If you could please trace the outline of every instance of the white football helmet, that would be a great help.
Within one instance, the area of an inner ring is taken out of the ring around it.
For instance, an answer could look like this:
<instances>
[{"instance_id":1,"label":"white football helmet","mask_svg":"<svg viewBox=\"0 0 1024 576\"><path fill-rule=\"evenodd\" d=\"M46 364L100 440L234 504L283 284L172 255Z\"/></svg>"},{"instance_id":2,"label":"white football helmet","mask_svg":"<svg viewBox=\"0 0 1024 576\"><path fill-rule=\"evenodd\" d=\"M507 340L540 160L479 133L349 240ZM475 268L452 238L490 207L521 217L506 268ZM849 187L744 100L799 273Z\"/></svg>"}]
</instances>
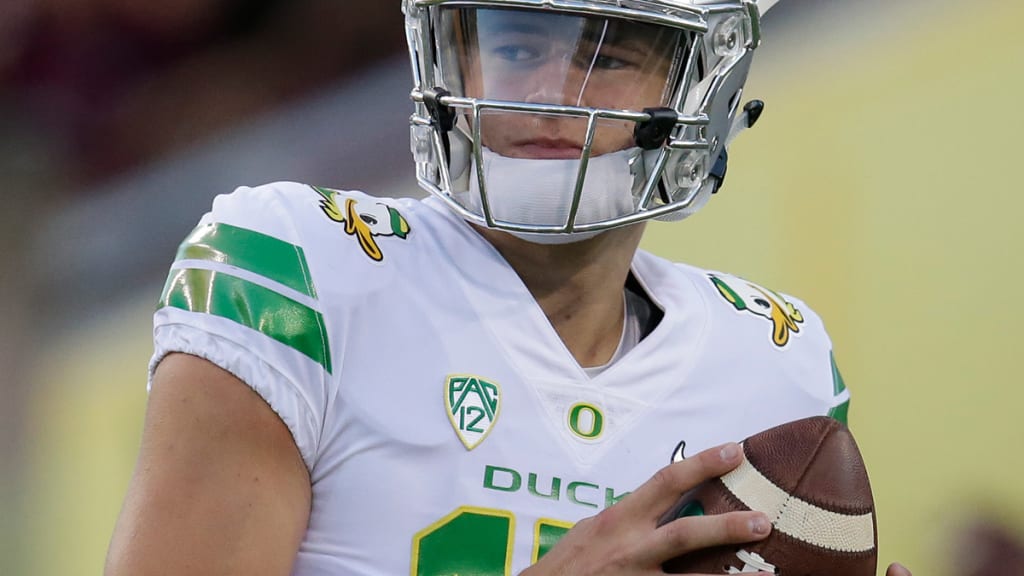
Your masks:
<instances>
[{"instance_id":1,"label":"white football helmet","mask_svg":"<svg viewBox=\"0 0 1024 576\"><path fill-rule=\"evenodd\" d=\"M776 0L402 0L414 80L411 143L419 184L464 218L484 227L505 230L537 242L567 242L588 237L605 230L652 218L679 220L698 210L719 187L725 174L726 144L758 118L763 105L757 100L741 107L742 92L753 54L760 41L760 17Z\"/></svg>"}]
</instances>

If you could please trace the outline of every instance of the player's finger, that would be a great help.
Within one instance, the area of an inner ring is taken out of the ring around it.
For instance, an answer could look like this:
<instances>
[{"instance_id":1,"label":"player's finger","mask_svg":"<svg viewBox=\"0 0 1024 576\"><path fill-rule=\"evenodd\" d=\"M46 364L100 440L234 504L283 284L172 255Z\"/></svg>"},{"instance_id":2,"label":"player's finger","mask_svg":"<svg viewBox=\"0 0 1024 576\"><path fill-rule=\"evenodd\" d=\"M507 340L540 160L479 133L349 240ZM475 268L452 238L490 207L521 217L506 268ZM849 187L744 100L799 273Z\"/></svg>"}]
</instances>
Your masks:
<instances>
[{"instance_id":1,"label":"player's finger","mask_svg":"<svg viewBox=\"0 0 1024 576\"><path fill-rule=\"evenodd\" d=\"M650 561L661 563L680 555L702 549L720 545L749 543L763 539L770 534L772 527L770 520L763 512L734 512L704 516L698 516L679 518L658 528L648 550L651 555Z\"/></svg>"},{"instance_id":2,"label":"player's finger","mask_svg":"<svg viewBox=\"0 0 1024 576\"><path fill-rule=\"evenodd\" d=\"M902 565L898 563L891 563L886 571L886 576L912 576L911 571Z\"/></svg>"},{"instance_id":3,"label":"player's finger","mask_svg":"<svg viewBox=\"0 0 1024 576\"><path fill-rule=\"evenodd\" d=\"M700 452L692 457L672 464L663 468L620 503L639 514L658 519L678 500L681 495L706 480L723 475L736 467L742 460L742 449L737 443L729 443Z\"/></svg>"}]
</instances>

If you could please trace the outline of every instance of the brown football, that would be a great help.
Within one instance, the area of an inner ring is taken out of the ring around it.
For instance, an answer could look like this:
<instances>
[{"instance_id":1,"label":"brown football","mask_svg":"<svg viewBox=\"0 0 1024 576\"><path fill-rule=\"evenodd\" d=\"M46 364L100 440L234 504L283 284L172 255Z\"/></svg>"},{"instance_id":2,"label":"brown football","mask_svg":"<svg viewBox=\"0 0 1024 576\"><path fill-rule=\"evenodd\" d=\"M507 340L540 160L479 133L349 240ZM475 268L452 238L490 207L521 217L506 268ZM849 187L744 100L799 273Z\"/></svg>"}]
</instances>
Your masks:
<instances>
[{"instance_id":1,"label":"brown football","mask_svg":"<svg viewBox=\"0 0 1024 576\"><path fill-rule=\"evenodd\" d=\"M665 519L669 520L683 516L718 514L733 511L758 510L766 513L772 521L773 531L765 540L745 545L709 548L675 558L663 565L667 573L687 573L728 574L759 571L774 572L782 576L875 576L877 560L877 533L872 495L865 465L852 435L844 425L834 419L822 416L798 420L764 431L745 440L742 444L746 459L737 469L721 477L706 482L684 495Z\"/></svg>"}]
</instances>

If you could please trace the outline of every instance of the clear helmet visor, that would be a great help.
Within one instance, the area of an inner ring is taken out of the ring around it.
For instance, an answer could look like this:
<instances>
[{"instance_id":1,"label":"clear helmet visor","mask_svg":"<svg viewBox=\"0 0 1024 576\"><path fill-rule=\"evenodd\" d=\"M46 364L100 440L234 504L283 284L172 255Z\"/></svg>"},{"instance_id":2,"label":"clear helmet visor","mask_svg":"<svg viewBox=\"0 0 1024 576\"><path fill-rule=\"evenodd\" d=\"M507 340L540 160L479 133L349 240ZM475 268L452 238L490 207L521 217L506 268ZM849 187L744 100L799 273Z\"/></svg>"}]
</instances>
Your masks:
<instances>
[{"instance_id":1,"label":"clear helmet visor","mask_svg":"<svg viewBox=\"0 0 1024 576\"><path fill-rule=\"evenodd\" d=\"M668 106L681 34L680 29L587 15L569 15L533 10L448 8L440 10L440 37L454 40L449 49L442 52L440 64L448 85L461 88L464 96L484 99L595 108L639 110L647 107Z\"/></svg>"},{"instance_id":2,"label":"clear helmet visor","mask_svg":"<svg viewBox=\"0 0 1024 576\"><path fill-rule=\"evenodd\" d=\"M438 70L447 89L457 96L473 99L480 105L476 116L471 108L458 109L451 152L452 190L465 208L508 224L549 227L579 226L602 221L635 211L646 173L634 136L636 121L589 114L594 110L640 112L646 108L675 107L677 81L686 51L686 32L680 29L593 15L574 15L541 10L474 8L442 8L436 12L436 37L451 40L438 46ZM548 109L514 109L519 104L537 105Z\"/></svg>"}]
</instances>

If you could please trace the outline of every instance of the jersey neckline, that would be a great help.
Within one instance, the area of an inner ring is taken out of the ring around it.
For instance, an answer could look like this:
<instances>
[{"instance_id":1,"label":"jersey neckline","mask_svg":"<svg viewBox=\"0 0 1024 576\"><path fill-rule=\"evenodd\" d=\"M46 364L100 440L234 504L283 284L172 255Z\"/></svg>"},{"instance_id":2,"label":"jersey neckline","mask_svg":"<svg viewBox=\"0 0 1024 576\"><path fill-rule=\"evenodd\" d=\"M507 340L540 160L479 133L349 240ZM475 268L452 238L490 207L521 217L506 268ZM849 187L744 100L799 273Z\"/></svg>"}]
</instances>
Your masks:
<instances>
[{"instance_id":1,"label":"jersey neckline","mask_svg":"<svg viewBox=\"0 0 1024 576\"><path fill-rule=\"evenodd\" d=\"M597 386L614 383L624 378L633 382L652 369L688 370L704 343L709 321L707 301L690 274L670 262L638 248L631 265L631 272L654 305L664 313L659 325L633 348L595 377L590 378L571 353L518 275L494 247L465 221L449 210L439 199L428 197L421 200L450 225L461 242L454 243L447 234L438 234L442 250L451 265L459 271L457 275L480 319L487 325L507 357L528 378L579 382L588 381ZM487 274L492 280L477 286L472 279ZM481 290L482 285L490 289L497 287L497 291ZM681 347L679 354L674 352L673 347Z\"/></svg>"}]
</instances>

